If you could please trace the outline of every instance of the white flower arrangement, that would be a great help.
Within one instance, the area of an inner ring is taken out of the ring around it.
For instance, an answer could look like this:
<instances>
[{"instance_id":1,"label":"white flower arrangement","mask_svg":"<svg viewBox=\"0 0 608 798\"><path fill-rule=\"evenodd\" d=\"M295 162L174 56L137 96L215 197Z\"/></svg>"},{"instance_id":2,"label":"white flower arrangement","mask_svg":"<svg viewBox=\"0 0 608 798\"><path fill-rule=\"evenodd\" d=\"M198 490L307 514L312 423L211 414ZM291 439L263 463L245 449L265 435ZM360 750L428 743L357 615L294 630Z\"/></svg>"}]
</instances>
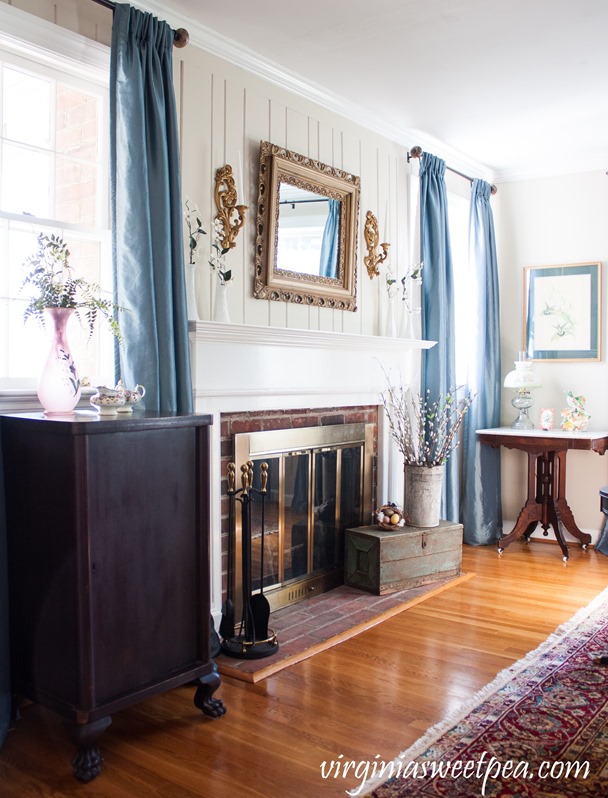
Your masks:
<instances>
[{"instance_id":1,"label":"white flower arrangement","mask_svg":"<svg viewBox=\"0 0 608 798\"><path fill-rule=\"evenodd\" d=\"M386 273L386 284L387 294L389 301L393 299L397 295L398 289L397 280L389 266Z\"/></svg>"},{"instance_id":2,"label":"white flower arrangement","mask_svg":"<svg viewBox=\"0 0 608 798\"><path fill-rule=\"evenodd\" d=\"M225 255L229 252L229 248L223 248L222 243L224 232L224 228L221 220L217 218L214 220L213 239L212 247L213 251L208 262L212 269L216 271L220 284L225 285L233 281L231 269L226 268L225 259Z\"/></svg>"},{"instance_id":3,"label":"white flower arrangement","mask_svg":"<svg viewBox=\"0 0 608 798\"><path fill-rule=\"evenodd\" d=\"M410 283L419 284L421 285L422 281L422 272L424 264L423 261L415 264L412 264L406 273L401 279L402 289L402 299L408 312L409 313L416 312L420 312L421 308L419 307L416 308L412 307L412 297Z\"/></svg>"},{"instance_id":4,"label":"white flower arrangement","mask_svg":"<svg viewBox=\"0 0 608 798\"><path fill-rule=\"evenodd\" d=\"M191 198L186 197L185 202L184 218L188 232L189 263L192 267L199 258L199 243L201 236L206 235L206 231L202 227L201 215L197 205ZM208 262L212 270L217 273L220 284L224 285L232 281L232 271L226 267L225 256L230 249L222 247L224 232L221 220L216 218L213 225L212 251Z\"/></svg>"},{"instance_id":5,"label":"white flower arrangement","mask_svg":"<svg viewBox=\"0 0 608 798\"><path fill-rule=\"evenodd\" d=\"M189 259L189 263L192 267L198 258L198 254L197 250L200 237L207 234L202 227L201 215L197 205L188 197L186 197L184 205L185 206L184 217L188 231Z\"/></svg>"}]
</instances>

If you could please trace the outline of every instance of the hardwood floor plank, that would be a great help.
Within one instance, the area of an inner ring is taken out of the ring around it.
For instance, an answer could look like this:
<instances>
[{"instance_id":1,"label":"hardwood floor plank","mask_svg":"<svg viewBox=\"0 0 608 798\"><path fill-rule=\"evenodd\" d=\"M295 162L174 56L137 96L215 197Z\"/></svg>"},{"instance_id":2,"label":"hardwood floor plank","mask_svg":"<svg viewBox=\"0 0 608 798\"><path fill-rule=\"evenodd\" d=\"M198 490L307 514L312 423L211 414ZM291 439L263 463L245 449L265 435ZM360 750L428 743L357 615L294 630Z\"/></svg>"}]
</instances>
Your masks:
<instances>
[{"instance_id":1,"label":"hardwood floor plank","mask_svg":"<svg viewBox=\"0 0 608 798\"><path fill-rule=\"evenodd\" d=\"M352 769L345 780L334 765L331 778L322 779L321 764L380 759L389 761L433 725L490 681L497 673L533 649L580 608L585 606L608 585L608 557L574 548L568 565L563 564L557 545L514 543L500 559L493 547L464 547L463 568L475 577L439 594L342 643L252 685L225 677L218 693L228 708L225 718L208 720L193 705L194 688L184 686L118 713L100 741L106 763L101 776L86 786L71 777L72 748L57 717L43 708L30 704L0 753L0 797L37 796L41 798L182 798L226 796L232 798L304 798L345 795L344 790L360 783Z\"/></svg>"}]
</instances>

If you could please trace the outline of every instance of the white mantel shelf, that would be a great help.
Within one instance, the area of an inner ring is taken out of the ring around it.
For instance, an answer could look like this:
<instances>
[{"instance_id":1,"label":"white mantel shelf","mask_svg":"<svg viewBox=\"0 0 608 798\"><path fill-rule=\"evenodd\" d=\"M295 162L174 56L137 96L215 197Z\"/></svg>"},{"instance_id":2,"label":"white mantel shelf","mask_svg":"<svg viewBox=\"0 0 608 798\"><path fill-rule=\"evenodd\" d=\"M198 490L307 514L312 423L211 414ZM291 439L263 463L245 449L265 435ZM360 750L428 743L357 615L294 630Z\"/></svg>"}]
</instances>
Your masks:
<instances>
[{"instance_id":1,"label":"white mantel shelf","mask_svg":"<svg viewBox=\"0 0 608 798\"><path fill-rule=\"evenodd\" d=\"M382 352L390 351L399 352L409 349L429 349L437 342L382 336L373 336L324 331L239 324L228 324L209 321L190 321L189 326L190 333L198 341L212 341L220 343L237 343L300 347L310 347L338 349L364 350Z\"/></svg>"},{"instance_id":2,"label":"white mantel shelf","mask_svg":"<svg viewBox=\"0 0 608 798\"><path fill-rule=\"evenodd\" d=\"M418 369L413 356L432 346L434 342L377 336L370 336L320 331L208 322L189 323L195 407L198 412L286 409L365 404L378 404L378 397L386 385L385 372L393 380L411 384Z\"/></svg>"}]
</instances>

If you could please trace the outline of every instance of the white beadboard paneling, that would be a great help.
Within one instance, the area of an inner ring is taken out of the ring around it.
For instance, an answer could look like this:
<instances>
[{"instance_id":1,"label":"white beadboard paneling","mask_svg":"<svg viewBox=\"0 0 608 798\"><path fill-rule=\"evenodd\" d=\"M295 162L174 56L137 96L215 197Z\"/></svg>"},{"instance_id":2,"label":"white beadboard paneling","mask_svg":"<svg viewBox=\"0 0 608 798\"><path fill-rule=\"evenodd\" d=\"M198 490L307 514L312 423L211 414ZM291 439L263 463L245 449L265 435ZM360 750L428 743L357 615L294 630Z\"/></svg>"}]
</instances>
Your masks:
<instances>
[{"instance_id":1,"label":"white beadboard paneling","mask_svg":"<svg viewBox=\"0 0 608 798\"><path fill-rule=\"evenodd\" d=\"M99 42L110 46L112 35L112 22L113 18L112 11L94 2L83 3L82 0L63 0L54 4L56 9L54 22L69 29L76 31L85 36ZM48 2L44 5L54 5Z\"/></svg>"},{"instance_id":2,"label":"white beadboard paneling","mask_svg":"<svg viewBox=\"0 0 608 798\"><path fill-rule=\"evenodd\" d=\"M270 121L271 105L269 97L248 86L245 96L245 120L246 142L245 164L246 170L245 188L247 195L247 203L250 207L250 222L247 239L248 253L255 253L259 162L259 145L261 140L268 140L270 133ZM253 289L255 270L255 256L246 258L247 278L243 286L243 303L245 324L268 326L270 322L270 303L265 301L256 301L251 298Z\"/></svg>"},{"instance_id":3,"label":"white beadboard paneling","mask_svg":"<svg viewBox=\"0 0 608 798\"><path fill-rule=\"evenodd\" d=\"M231 165L234 174L237 191L244 191L239 187L243 182L244 121L245 91L242 83L229 78L226 82L225 107L225 119L230 121L226 124L224 137L225 141L225 163ZM245 223L235 240L236 245L226 256L226 263L234 275L234 281L228 292L229 309L231 321L235 323L242 323L244 319L243 299L248 288L245 257L252 222L251 213L246 213ZM247 204L241 195L238 199L238 204ZM218 168L224 164L217 163Z\"/></svg>"},{"instance_id":4,"label":"white beadboard paneling","mask_svg":"<svg viewBox=\"0 0 608 798\"><path fill-rule=\"evenodd\" d=\"M182 170L182 193L184 198L189 197L198 205L206 235L199 239L198 255L195 270L196 298L198 311L200 319L209 319L211 315L211 277L208 262L212 225L211 193L208 188L211 172L211 113L201 114L201 108L211 109L212 97L212 75L198 64L187 64L181 59L178 116L180 120L182 148L181 156ZM188 261L188 243L185 238L185 256Z\"/></svg>"},{"instance_id":5,"label":"white beadboard paneling","mask_svg":"<svg viewBox=\"0 0 608 798\"><path fill-rule=\"evenodd\" d=\"M9 4L14 7L41 18L45 19L50 22L55 22L55 3L49 3L48 0L13 0ZM66 25L64 26L73 31L74 29ZM79 29L77 32L81 32Z\"/></svg>"}]
</instances>

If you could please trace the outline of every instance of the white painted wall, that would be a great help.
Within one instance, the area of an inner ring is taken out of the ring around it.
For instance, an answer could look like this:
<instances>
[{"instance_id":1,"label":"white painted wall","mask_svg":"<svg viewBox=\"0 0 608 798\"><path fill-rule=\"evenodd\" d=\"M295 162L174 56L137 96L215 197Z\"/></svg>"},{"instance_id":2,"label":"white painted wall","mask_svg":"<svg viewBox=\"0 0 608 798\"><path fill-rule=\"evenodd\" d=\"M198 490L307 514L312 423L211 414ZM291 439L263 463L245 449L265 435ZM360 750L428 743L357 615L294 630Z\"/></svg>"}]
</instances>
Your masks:
<instances>
[{"instance_id":1,"label":"white painted wall","mask_svg":"<svg viewBox=\"0 0 608 798\"><path fill-rule=\"evenodd\" d=\"M608 428L608 384L606 318L608 243L608 176L602 171L499 184L498 194L493 199L500 275L502 364L503 378L511 369L523 342L523 267L603 261L602 313L603 317L602 360L596 363L540 362L534 365L544 386L534 392L534 422L538 423L538 410L542 407L554 407L559 424L559 412L566 406L565 390L586 396L592 429ZM580 528L596 536L604 520L599 508L599 488L608 484L608 457L586 452L569 452L567 498ZM515 521L526 495L526 454L503 450L502 494L505 520ZM503 390L502 423L509 426L514 417L510 392Z\"/></svg>"}]
</instances>

